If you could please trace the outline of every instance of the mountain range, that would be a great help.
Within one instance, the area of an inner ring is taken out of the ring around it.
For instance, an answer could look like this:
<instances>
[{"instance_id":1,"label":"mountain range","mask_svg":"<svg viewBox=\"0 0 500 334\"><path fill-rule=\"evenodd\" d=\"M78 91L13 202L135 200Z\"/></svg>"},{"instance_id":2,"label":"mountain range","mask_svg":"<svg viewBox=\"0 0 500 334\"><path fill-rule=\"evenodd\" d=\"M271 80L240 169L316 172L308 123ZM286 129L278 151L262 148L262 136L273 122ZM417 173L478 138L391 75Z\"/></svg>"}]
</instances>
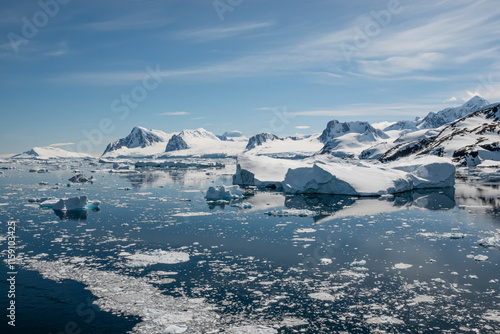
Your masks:
<instances>
[{"instance_id":1,"label":"mountain range","mask_svg":"<svg viewBox=\"0 0 500 334\"><path fill-rule=\"evenodd\" d=\"M460 107L447 108L435 113L431 112L423 118L419 119L372 125L367 122L340 122L332 119L321 133L280 137L271 133L261 133L248 138L238 131L228 131L221 135L216 135L202 128L192 130L186 129L178 133L168 133L158 130L151 130L138 126L133 128L129 135L107 145L102 158L169 158L196 157L215 158L234 157L244 154L249 155L299 159L312 156L327 155L348 159L379 160L383 163L403 158L419 157L425 155L447 157L453 160L457 165L468 166L496 164L500 161L500 118L498 114L498 105L492 105L483 98L475 96ZM53 156L58 157L85 157L77 153L51 148L36 148L15 157Z\"/></svg>"}]
</instances>

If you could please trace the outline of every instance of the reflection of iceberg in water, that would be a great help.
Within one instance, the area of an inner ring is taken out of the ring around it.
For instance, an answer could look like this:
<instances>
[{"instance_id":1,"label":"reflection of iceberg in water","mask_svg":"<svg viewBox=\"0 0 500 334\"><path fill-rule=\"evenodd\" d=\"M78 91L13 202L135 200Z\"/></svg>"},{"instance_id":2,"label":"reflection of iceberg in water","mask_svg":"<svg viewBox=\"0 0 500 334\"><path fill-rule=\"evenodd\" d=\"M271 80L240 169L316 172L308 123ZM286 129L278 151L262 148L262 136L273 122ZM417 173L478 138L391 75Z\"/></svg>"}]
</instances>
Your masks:
<instances>
[{"instance_id":1,"label":"reflection of iceberg in water","mask_svg":"<svg viewBox=\"0 0 500 334\"><path fill-rule=\"evenodd\" d=\"M309 195L287 196L285 200L285 205L287 208L300 209L308 209L320 213L319 220L329 216L341 217L348 216L357 216L372 215L391 212L413 208L432 210L451 209L455 207L454 192L454 188L443 188L445 189L425 190L421 190L402 193L391 196L387 196L375 198L361 198L349 196L319 195Z\"/></svg>"},{"instance_id":2,"label":"reflection of iceberg in water","mask_svg":"<svg viewBox=\"0 0 500 334\"><path fill-rule=\"evenodd\" d=\"M272 208L281 207L286 207L287 209L308 210L313 211L319 214L314 220L320 220L330 217L340 217L374 215L413 208L417 209L440 210L452 209L456 206L454 196L454 188L446 188L442 189L421 190L380 197L358 197L320 194L284 195L280 193L268 192L258 192L254 195L243 200L250 203L254 206L244 212L259 211L268 211Z\"/></svg>"},{"instance_id":3,"label":"reflection of iceberg in water","mask_svg":"<svg viewBox=\"0 0 500 334\"><path fill-rule=\"evenodd\" d=\"M75 221L86 220L88 217L88 211L86 210L77 210L67 211L57 210L53 210L57 217L61 220L77 220Z\"/></svg>"}]
</instances>

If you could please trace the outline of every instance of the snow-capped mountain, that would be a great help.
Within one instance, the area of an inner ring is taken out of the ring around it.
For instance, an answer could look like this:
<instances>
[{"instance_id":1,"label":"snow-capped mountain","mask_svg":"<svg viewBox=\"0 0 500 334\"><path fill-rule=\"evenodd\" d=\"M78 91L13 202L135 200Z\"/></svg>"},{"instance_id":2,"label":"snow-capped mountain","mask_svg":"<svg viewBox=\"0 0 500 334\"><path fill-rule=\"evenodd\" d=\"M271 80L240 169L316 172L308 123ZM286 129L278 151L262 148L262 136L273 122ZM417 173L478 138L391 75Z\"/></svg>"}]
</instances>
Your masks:
<instances>
[{"instance_id":1,"label":"snow-capped mountain","mask_svg":"<svg viewBox=\"0 0 500 334\"><path fill-rule=\"evenodd\" d=\"M202 128L200 128L193 130L184 130L178 134L173 136L168 142L166 147L165 152L168 152L188 149L194 146L201 144L206 141L221 141L218 137L212 133Z\"/></svg>"},{"instance_id":2,"label":"snow-capped mountain","mask_svg":"<svg viewBox=\"0 0 500 334\"><path fill-rule=\"evenodd\" d=\"M221 140L226 141L248 141L248 139L243 133L239 131L234 130L232 131L227 131L221 135L220 136L216 136Z\"/></svg>"},{"instance_id":3,"label":"snow-capped mountain","mask_svg":"<svg viewBox=\"0 0 500 334\"><path fill-rule=\"evenodd\" d=\"M372 146L376 143L389 138L389 136L382 131L373 127L367 122L351 122L341 123L337 120L333 120L328 123L326 128L319 138L319 141L325 144L319 153L322 154L331 154L340 157L356 157L360 155L362 151Z\"/></svg>"},{"instance_id":4,"label":"snow-capped mountain","mask_svg":"<svg viewBox=\"0 0 500 334\"><path fill-rule=\"evenodd\" d=\"M245 149L246 151L253 149L258 146L262 146L265 143L270 141L279 140L284 140L273 134L269 133L261 133L251 137L248 141L248 143Z\"/></svg>"},{"instance_id":5,"label":"snow-capped mountain","mask_svg":"<svg viewBox=\"0 0 500 334\"><path fill-rule=\"evenodd\" d=\"M29 159L30 158L40 159L63 158L89 158L93 157L89 154L73 152L50 146L45 147L35 147L23 153L12 156L12 158L16 158L21 159L25 158Z\"/></svg>"},{"instance_id":6,"label":"snow-capped mountain","mask_svg":"<svg viewBox=\"0 0 500 334\"><path fill-rule=\"evenodd\" d=\"M298 159L311 156L320 150L323 145L318 138L320 134L306 135L297 135L281 138L273 134L267 133L261 133L250 138L246 147L245 153L256 155L262 155L280 158L291 158Z\"/></svg>"},{"instance_id":7,"label":"snow-capped mountain","mask_svg":"<svg viewBox=\"0 0 500 334\"><path fill-rule=\"evenodd\" d=\"M380 160L384 162L396 160L403 157L432 155L451 158L456 164L464 166L474 166L481 163L484 165L490 163L498 165L498 161L500 161L500 103L475 112L468 116L455 121L439 129L440 130L436 135L423 137L413 141L400 143L385 153Z\"/></svg>"},{"instance_id":8,"label":"snow-capped mountain","mask_svg":"<svg viewBox=\"0 0 500 334\"><path fill-rule=\"evenodd\" d=\"M166 142L173 136L171 135L159 130L149 130L139 126L135 126L127 137L119 139L119 140L109 144L105 150L102 156L121 155L135 155L140 154L140 150L136 149L142 148L158 146L159 142L163 148L165 142ZM155 150L155 148L142 151L147 155L163 152ZM130 150L135 149L137 150Z\"/></svg>"},{"instance_id":9,"label":"snow-capped mountain","mask_svg":"<svg viewBox=\"0 0 500 334\"><path fill-rule=\"evenodd\" d=\"M459 107L446 108L436 113L430 112L426 117L419 121L418 120L417 128L421 129L425 129L436 128L456 120L467 116L477 111L481 110L485 107L490 104L488 101L478 96L475 96L461 106Z\"/></svg>"},{"instance_id":10,"label":"snow-capped mountain","mask_svg":"<svg viewBox=\"0 0 500 334\"><path fill-rule=\"evenodd\" d=\"M349 133L360 134L364 135L367 137L371 136L380 138L385 139L390 138L382 131L374 128L367 122L361 122L357 121L353 122L346 122L342 123L336 120L331 120L327 125L327 126L318 139L324 144L326 144L331 141L331 140Z\"/></svg>"},{"instance_id":11,"label":"snow-capped mountain","mask_svg":"<svg viewBox=\"0 0 500 334\"><path fill-rule=\"evenodd\" d=\"M404 120L391 124L383 129L384 132L406 130L406 132L411 131L415 131L421 129L430 129L437 128L446 124L467 116L488 106L490 103L486 100L478 96L475 96L461 106L446 108L436 113L432 112L428 113L424 118L418 118L413 121Z\"/></svg>"},{"instance_id":12,"label":"snow-capped mountain","mask_svg":"<svg viewBox=\"0 0 500 334\"><path fill-rule=\"evenodd\" d=\"M243 151L246 144L246 141L221 140L214 134L202 128L192 130L184 130L178 134L172 136L165 147L163 157L180 157L189 156L212 157L218 157L235 156Z\"/></svg>"}]
</instances>

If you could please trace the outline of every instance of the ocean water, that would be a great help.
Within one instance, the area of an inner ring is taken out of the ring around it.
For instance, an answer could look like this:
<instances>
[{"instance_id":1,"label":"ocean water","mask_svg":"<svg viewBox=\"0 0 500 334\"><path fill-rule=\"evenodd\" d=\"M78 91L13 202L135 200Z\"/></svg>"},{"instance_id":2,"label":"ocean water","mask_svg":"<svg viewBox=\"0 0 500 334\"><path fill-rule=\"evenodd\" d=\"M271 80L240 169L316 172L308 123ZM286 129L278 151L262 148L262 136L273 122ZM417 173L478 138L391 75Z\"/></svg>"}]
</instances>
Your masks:
<instances>
[{"instance_id":1,"label":"ocean water","mask_svg":"<svg viewBox=\"0 0 500 334\"><path fill-rule=\"evenodd\" d=\"M233 327L252 326L255 333L368 333L375 332L400 333L469 332L494 333L500 331L500 249L479 247L478 240L500 235L500 204L498 184L461 180L454 189L441 189L376 198L315 195L287 196L277 192L248 189L244 201L253 204L248 210L235 207L236 202L207 202L203 195L210 185L230 185L234 166L223 169L193 169L147 170L131 174L108 173L106 165L89 166L85 161L67 166L48 165L49 173L29 173L30 165L18 165L0 175L0 250L6 259L8 222L17 221L16 327L8 326L7 268L2 273L0 301L5 306L0 329L2 333L101 333L152 332L221 333ZM100 210L67 214L42 209L27 199L41 197L71 197L80 195L102 202ZM127 257L131 254L152 254L157 251L186 253L190 260L138 265ZM92 184L66 186L75 168L96 179ZM151 288L155 295L145 307L141 302L140 291ZM300 210L309 210L313 215L299 217ZM121 279L128 290L119 290ZM147 315L138 311L147 307Z\"/></svg>"}]
</instances>

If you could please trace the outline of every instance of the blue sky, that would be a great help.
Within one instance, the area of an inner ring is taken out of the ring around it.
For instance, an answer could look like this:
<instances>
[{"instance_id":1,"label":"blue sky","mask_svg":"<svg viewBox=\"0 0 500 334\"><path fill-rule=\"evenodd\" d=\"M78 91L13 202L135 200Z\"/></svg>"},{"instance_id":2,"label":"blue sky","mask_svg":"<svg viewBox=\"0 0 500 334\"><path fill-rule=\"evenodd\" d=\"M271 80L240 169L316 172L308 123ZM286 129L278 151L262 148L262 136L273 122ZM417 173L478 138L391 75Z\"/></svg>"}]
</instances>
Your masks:
<instances>
[{"instance_id":1,"label":"blue sky","mask_svg":"<svg viewBox=\"0 0 500 334\"><path fill-rule=\"evenodd\" d=\"M125 136L137 125L169 132L202 127L219 135L227 130L239 130L248 135L271 130L279 135L320 132L331 119L376 121L408 119L462 103L477 93L492 102L500 101L500 19L500 6L493 0L412 1L408 0L360 0L354 1L328 0L294 1L286 0L110 0L106 1L43 0L39 1L3 1L0 5L0 114L0 154L21 152L35 146L57 145L65 149L101 153L109 142Z\"/></svg>"}]
</instances>

